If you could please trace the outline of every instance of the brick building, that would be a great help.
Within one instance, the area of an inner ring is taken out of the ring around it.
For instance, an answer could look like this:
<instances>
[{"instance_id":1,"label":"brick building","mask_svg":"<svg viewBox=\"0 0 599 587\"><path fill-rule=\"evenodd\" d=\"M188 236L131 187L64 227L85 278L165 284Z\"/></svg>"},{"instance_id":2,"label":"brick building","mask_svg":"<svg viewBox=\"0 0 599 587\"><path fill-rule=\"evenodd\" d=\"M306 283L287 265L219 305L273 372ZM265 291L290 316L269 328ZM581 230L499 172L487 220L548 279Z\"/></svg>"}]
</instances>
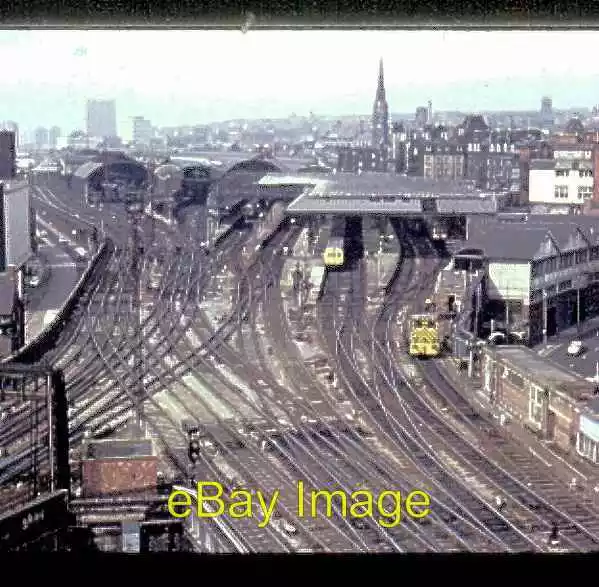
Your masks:
<instances>
[{"instance_id":1,"label":"brick building","mask_svg":"<svg viewBox=\"0 0 599 587\"><path fill-rule=\"evenodd\" d=\"M481 358L480 378L483 392L491 402L514 420L538 434L542 439L552 442L566 453L575 449L580 428L580 415L593 395L594 385L543 360L533 351L524 347L486 347Z\"/></svg>"},{"instance_id":2,"label":"brick building","mask_svg":"<svg viewBox=\"0 0 599 587\"><path fill-rule=\"evenodd\" d=\"M446 142L441 144L429 143L424 145L423 158L423 175L425 178L438 179L460 179L464 177L465 163L465 156L460 146L455 144L450 144Z\"/></svg>"},{"instance_id":3,"label":"brick building","mask_svg":"<svg viewBox=\"0 0 599 587\"><path fill-rule=\"evenodd\" d=\"M84 497L107 495L130 494L144 492L155 492L157 483L158 459L154 452L151 440L110 439L90 441L84 448L84 457L81 462L82 489Z\"/></svg>"}]
</instances>

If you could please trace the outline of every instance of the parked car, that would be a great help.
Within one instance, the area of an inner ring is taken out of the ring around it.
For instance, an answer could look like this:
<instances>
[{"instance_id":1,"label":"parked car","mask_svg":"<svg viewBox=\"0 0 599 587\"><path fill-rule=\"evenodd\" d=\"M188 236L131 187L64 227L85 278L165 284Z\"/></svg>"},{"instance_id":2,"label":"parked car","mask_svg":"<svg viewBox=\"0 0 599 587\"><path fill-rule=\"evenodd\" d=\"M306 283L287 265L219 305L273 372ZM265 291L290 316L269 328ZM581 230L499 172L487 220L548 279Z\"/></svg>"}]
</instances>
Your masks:
<instances>
[{"instance_id":1,"label":"parked car","mask_svg":"<svg viewBox=\"0 0 599 587\"><path fill-rule=\"evenodd\" d=\"M574 340L572 341L571 341L567 349L567 353L571 356L577 356L581 354L584 349L584 347L581 340Z\"/></svg>"}]
</instances>

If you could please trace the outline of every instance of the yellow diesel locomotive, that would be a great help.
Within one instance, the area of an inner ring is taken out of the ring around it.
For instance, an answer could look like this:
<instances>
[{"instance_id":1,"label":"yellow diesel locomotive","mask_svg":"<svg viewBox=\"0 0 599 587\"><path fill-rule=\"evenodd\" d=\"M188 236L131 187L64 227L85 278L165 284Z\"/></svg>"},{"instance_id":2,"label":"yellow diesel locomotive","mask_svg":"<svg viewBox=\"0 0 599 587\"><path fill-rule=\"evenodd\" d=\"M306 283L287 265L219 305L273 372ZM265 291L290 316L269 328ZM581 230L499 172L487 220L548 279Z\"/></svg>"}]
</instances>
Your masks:
<instances>
[{"instance_id":1,"label":"yellow diesel locomotive","mask_svg":"<svg viewBox=\"0 0 599 587\"><path fill-rule=\"evenodd\" d=\"M409 317L409 356L426 358L431 357L437 357L440 353L439 327L436 317L432 314L415 314Z\"/></svg>"},{"instance_id":2,"label":"yellow diesel locomotive","mask_svg":"<svg viewBox=\"0 0 599 587\"><path fill-rule=\"evenodd\" d=\"M331 268L339 268L344 264L345 260L344 250L345 246L345 238L346 226L344 217L334 217L332 223L331 234L323 255L325 266Z\"/></svg>"},{"instance_id":3,"label":"yellow diesel locomotive","mask_svg":"<svg viewBox=\"0 0 599 587\"><path fill-rule=\"evenodd\" d=\"M327 267L341 267L344 263L344 238L331 238L326 246L324 253L324 262Z\"/></svg>"}]
</instances>

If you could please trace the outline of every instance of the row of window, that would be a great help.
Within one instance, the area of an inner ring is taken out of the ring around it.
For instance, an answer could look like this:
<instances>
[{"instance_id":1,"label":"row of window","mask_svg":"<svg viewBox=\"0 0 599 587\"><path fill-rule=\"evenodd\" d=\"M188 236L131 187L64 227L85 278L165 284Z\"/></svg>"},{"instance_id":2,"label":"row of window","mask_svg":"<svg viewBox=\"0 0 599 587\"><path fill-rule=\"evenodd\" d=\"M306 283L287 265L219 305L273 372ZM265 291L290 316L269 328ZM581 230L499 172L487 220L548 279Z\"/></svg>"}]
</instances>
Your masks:
<instances>
[{"instance_id":1,"label":"row of window","mask_svg":"<svg viewBox=\"0 0 599 587\"><path fill-rule=\"evenodd\" d=\"M531 274L533 278L554 273L559 270L569 268L573 266L582 264L599 259L599 246L594 246L589 249L580 249L560 254L559 256L553 256L543 260L533 262L531 270Z\"/></svg>"},{"instance_id":2,"label":"row of window","mask_svg":"<svg viewBox=\"0 0 599 587\"><path fill-rule=\"evenodd\" d=\"M554 188L554 197L560 199L567 199L569 195L569 186L565 185L556 185ZM591 197L593 190L593 186L577 186L577 196L579 200L585 199Z\"/></svg>"},{"instance_id":3,"label":"row of window","mask_svg":"<svg viewBox=\"0 0 599 587\"><path fill-rule=\"evenodd\" d=\"M424 161L425 165L434 163L438 164L442 162L446 164L450 164L455 161L461 164L463 161L463 156L459 155L442 155L436 154L438 155L431 155L425 156Z\"/></svg>"},{"instance_id":4,"label":"row of window","mask_svg":"<svg viewBox=\"0 0 599 587\"><path fill-rule=\"evenodd\" d=\"M565 169L555 169L555 175L559 177L570 177L570 171L575 174L575 170ZM578 170L578 175L580 178L585 177L593 177L593 171L589 169L584 169L582 170Z\"/></svg>"},{"instance_id":5,"label":"row of window","mask_svg":"<svg viewBox=\"0 0 599 587\"><path fill-rule=\"evenodd\" d=\"M549 286L544 289L546 297L550 297L554 295L559 291L560 292L567 291L572 289L572 280L565 280L559 283L559 288L554 285ZM536 289L531 291L530 297L532 303L538 302L543 299L543 289Z\"/></svg>"}]
</instances>

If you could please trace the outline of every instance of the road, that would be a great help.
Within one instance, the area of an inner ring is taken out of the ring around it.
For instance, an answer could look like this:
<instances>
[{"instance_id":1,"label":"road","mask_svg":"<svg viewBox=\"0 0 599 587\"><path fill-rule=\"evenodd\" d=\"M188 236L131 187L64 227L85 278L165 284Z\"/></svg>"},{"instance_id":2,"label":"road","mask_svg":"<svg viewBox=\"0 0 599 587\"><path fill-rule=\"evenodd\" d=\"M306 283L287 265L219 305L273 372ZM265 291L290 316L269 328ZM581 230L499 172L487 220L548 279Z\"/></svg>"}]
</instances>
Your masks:
<instances>
[{"instance_id":1,"label":"road","mask_svg":"<svg viewBox=\"0 0 599 587\"><path fill-rule=\"evenodd\" d=\"M27 342L37 335L44 328L44 318L48 312L57 311L64 303L74 288L82 273L83 268L81 264L77 265L65 250L50 239L39 245L39 253L44 259L44 264L47 269L47 278L40 283L39 288L27 288L28 301L26 312L26 338Z\"/></svg>"},{"instance_id":2,"label":"road","mask_svg":"<svg viewBox=\"0 0 599 587\"><path fill-rule=\"evenodd\" d=\"M565 330L549 340L547 345L539 345L535 350L543 357L571 372L586 377L595 377L599 358L599 319L594 319L583 323L581 332L577 333L576 327ZM576 339L582 340L584 347L583 352L577 357L570 356L567 352L567 348L570 342Z\"/></svg>"}]
</instances>

